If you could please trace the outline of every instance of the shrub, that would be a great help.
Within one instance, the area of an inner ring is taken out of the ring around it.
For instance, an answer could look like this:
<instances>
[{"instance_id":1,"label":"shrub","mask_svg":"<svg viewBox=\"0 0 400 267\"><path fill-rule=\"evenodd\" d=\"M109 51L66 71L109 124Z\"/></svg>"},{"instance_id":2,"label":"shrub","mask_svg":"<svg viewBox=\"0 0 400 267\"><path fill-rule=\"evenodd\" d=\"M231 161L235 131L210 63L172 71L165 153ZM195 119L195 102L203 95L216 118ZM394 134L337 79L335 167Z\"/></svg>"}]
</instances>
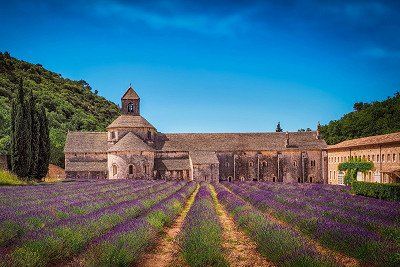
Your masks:
<instances>
[{"instance_id":1,"label":"shrub","mask_svg":"<svg viewBox=\"0 0 400 267\"><path fill-rule=\"evenodd\" d=\"M0 170L0 186L3 185L8 185L12 186L19 185L24 185L27 183L21 180L15 175L7 171L4 171Z\"/></svg>"},{"instance_id":2,"label":"shrub","mask_svg":"<svg viewBox=\"0 0 400 267\"><path fill-rule=\"evenodd\" d=\"M358 195L360 195L377 198L381 199L392 200L400 201L400 183L392 184L372 183L368 182L364 182L354 181L352 184L352 192Z\"/></svg>"}]
</instances>

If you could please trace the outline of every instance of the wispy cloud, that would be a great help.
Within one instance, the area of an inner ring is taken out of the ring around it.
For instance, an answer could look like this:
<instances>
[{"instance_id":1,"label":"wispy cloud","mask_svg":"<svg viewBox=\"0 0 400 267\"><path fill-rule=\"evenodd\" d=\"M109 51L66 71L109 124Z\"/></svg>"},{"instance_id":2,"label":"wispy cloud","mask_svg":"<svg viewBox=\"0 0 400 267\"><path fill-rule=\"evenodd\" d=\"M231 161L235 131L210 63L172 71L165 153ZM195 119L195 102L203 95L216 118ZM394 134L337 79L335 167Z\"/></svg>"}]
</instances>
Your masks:
<instances>
[{"instance_id":1,"label":"wispy cloud","mask_svg":"<svg viewBox=\"0 0 400 267\"><path fill-rule=\"evenodd\" d=\"M256 9L254 7L223 15L219 14L184 12L180 12L176 9L171 8L168 12L163 12L159 10L148 10L139 5L127 4L113 1L111 2L103 2L95 4L91 7L97 16L119 19L125 23L133 23L142 22L155 29L173 28L196 32L204 34L219 35L233 35L238 32L245 30L248 25L248 20L251 15Z\"/></svg>"},{"instance_id":2,"label":"wispy cloud","mask_svg":"<svg viewBox=\"0 0 400 267\"><path fill-rule=\"evenodd\" d=\"M400 51L397 51L389 50L377 47L370 47L372 48L367 48L361 51L361 56L377 59L394 58L400 58Z\"/></svg>"}]
</instances>

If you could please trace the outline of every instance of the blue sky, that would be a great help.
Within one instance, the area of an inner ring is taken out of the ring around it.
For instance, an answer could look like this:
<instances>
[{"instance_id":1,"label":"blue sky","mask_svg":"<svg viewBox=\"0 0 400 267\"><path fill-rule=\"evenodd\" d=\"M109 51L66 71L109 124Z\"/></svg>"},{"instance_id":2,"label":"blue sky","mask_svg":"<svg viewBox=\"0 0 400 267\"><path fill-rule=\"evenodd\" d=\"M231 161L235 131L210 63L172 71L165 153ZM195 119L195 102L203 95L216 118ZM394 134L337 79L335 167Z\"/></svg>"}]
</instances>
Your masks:
<instances>
[{"instance_id":1,"label":"blue sky","mask_svg":"<svg viewBox=\"0 0 400 267\"><path fill-rule=\"evenodd\" d=\"M162 132L244 132L273 131L279 120L285 130L295 131L300 128L315 128L318 121L326 123L351 111L354 102L382 100L400 90L400 1L315 1L311 0L285 1L124 1L120 0L104 1L0 1L0 50L27 61L37 63L68 78L85 80L104 97L117 103L131 82L142 99L142 114Z\"/></svg>"}]
</instances>

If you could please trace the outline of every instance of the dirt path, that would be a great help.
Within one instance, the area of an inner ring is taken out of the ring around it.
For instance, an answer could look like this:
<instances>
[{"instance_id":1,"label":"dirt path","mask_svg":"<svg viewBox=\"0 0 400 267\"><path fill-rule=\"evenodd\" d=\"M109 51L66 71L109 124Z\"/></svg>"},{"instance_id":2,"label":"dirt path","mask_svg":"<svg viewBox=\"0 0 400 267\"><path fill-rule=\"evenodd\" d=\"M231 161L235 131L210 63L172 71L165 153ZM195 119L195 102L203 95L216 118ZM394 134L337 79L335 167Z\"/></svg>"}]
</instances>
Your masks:
<instances>
[{"instance_id":1,"label":"dirt path","mask_svg":"<svg viewBox=\"0 0 400 267\"><path fill-rule=\"evenodd\" d=\"M198 186L187 202L182 212L171 227L167 229L162 237L156 245L154 249L145 254L138 262L137 266L144 267L156 267L179 266L186 266L181 258L180 260L180 249L178 244L176 238L180 231L181 231L182 225L188 212L194 201L196 195L200 187Z\"/></svg>"},{"instance_id":2,"label":"dirt path","mask_svg":"<svg viewBox=\"0 0 400 267\"><path fill-rule=\"evenodd\" d=\"M271 212L263 212L268 220L269 220L286 228L292 229L301 236L312 246L322 255L333 258L335 262L341 266L350 267L361 266L358 260L354 258L348 256L344 254L330 249L323 246L318 242L310 237L304 234L299 228L288 223L275 217ZM251 205L247 200L236 194L232 192L229 188L225 187L226 189Z\"/></svg>"},{"instance_id":3,"label":"dirt path","mask_svg":"<svg viewBox=\"0 0 400 267\"><path fill-rule=\"evenodd\" d=\"M216 205L216 209L220 219L221 224L223 228L223 246L225 257L231 267L237 267L267 266L274 266L274 264L259 254L256 248L256 244L246 235L238 229L233 219L228 214L224 207L220 204L217 198L215 190L212 186L210 186L214 200Z\"/></svg>"}]
</instances>

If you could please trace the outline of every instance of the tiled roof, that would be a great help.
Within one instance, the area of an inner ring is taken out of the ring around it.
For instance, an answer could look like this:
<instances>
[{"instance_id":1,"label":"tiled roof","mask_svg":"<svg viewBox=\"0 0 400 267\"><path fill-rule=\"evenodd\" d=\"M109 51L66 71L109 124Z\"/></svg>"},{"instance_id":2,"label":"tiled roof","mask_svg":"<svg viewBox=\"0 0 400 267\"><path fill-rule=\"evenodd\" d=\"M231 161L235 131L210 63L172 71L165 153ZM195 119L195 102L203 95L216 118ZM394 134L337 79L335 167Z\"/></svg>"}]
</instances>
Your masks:
<instances>
[{"instance_id":1,"label":"tiled roof","mask_svg":"<svg viewBox=\"0 0 400 267\"><path fill-rule=\"evenodd\" d=\"M65 165L65 171L107 171L107 162L71 162L67 161Z\"/></svg>"},{"instance_id":2,"label":"tiled roof","mask_svg":"<svg viewBox=\"0 0 400 267\"><path fill-rule=\"evenodd\" d=\"M157 170L189 170L190 168L189 160L188 158L184 159L161 159L157 158L155 159L154 168Z\"/></svg>"},{"instance_id":3,"label":"tiled roof","mask_svg":"<svg viewBox=\"0 0 400 267\"><path fill-rule=\"evenodd\" d=\"M154 128L147 120L139 115L121 115L111 123L107 128L107 129L118 128Z\"/></svg>"},{"instance_id":4,"label":"tiled roof","mask_svg":"<svg viewBox=\"0 0 400 267\"><path fill-rule=\"evenodd\" d=\"M140 98L133 88L130 86L122 97L122 99L127 100L131 100L140 99Z\"/></svg>"},{"instance_id":5,"label":"tiled roof","mask_svg":"<svg viewBox=\"0 0 400 267\"><path fill-rule=\"evenodd\" d=\"M219 162L215 152L209 151L191 151L189 154L190 157L192 161L192 164L196 165L199 164L218 164Z\"/></svg>"},{"instance_id":6,"label":"tiled roof","mask_svg":"<svg viewBox=\"0 0 400 267\"><path fill-rule=\"evenodd\" d=\"M328 149L348 148L352 147L356 147L372 145L376 145L394 143L400 143L400 132L395 133L382 135L379 135L361 138L344 141L335 145L332 145L328 146Z\"/></svg>"},{"instance_id":7,"label":"tiled roof","mask_svg":"<svg viewBox=\"0 0 400 267\"><path fill-rule=\"evenodd\" d=\"M167 151L241 151L270 150L284 150L286 141L286 133L278 133L275 132L271 133L200 133L178 134L160 134L156 136L155 146L156 150ZM289 134L289 145L291 149L326 149L327 146L325 141L317 138L316 132L294 132Z\"/></svg>"},{"instance_id":8,"label":"tiled roof","mask_svg":"<svg viewBox=\"0 0 400 267\"><path fill-rule=\"evenodd\" d=\"M106 153L108 148L107 145L107 132L68 132L64 149L64 153Z\"/></svg>"},{"instance_id":9,"label":"tiled roof","mask_svg":"<svg viewBox=\"0 0 400 267\"><path fill-rule=\"evenodd\" d=\"M118 142L108 149L108 152L125 151L154 151L154 149L150 147L134 134L130 132L129 132L121 139Z\"/></svg>"}]
</instances>

